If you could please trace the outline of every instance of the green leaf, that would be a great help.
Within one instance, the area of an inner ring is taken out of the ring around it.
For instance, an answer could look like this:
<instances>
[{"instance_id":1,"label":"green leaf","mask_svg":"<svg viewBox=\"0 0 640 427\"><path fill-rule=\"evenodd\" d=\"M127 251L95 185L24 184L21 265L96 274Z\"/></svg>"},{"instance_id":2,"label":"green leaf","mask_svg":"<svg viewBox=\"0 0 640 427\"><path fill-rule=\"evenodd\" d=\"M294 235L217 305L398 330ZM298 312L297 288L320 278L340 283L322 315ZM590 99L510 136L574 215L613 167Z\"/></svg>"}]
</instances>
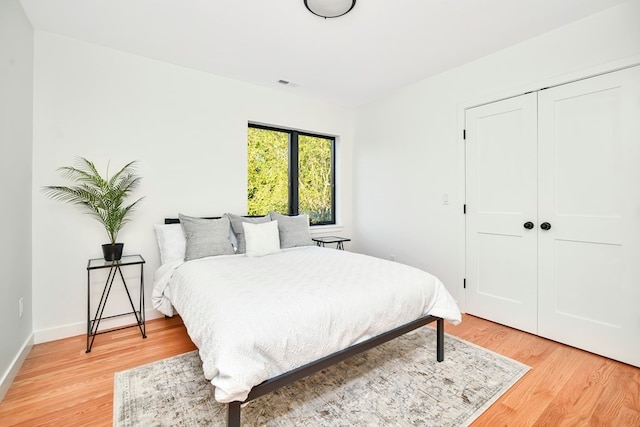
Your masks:
<instances>
[{"instance_id":1,"label":"green leaf","mask_svg":"<svg viewBox=\"0 0 640 427\"><path fill-rule=\"evenodd\" d=\"M94 163L83 157L78 157L76 166L67 166L57 169L61 176L76 185L66 186L46 186L42 188L45 195L52 199L79 206L82 211L95 219L103 225L111 243L116 243L117 235L124 225L130 221L130 216L134 209L144 197L139 198L132 203L126 205L126 200L138 186L141 180L135 171L137 161L131 161L109 178L108 169L104 177L99 173Z\"/></svg>"}]
</instances>

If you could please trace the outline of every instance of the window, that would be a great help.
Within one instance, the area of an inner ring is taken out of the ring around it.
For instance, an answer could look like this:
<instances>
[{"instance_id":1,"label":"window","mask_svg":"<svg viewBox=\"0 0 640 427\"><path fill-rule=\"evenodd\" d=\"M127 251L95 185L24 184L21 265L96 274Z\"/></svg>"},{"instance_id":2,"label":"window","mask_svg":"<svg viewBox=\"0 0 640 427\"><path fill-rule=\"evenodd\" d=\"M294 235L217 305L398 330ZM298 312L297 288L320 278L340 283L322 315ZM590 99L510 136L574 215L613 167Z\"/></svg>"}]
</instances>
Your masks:
<instances>
[{"instance_id":1,"label":"window","mask_svg":"<svg viewBox=\"0 0 640 427\"><path fill-rule=\"evenodd\" d=\"M312 225L335 224L335 191L334 186L335 138L327 136L249 124L248 133L248 215L264 215L271 211L294 215L305 213L309 215Z\"/></svg>"}]
</instances>

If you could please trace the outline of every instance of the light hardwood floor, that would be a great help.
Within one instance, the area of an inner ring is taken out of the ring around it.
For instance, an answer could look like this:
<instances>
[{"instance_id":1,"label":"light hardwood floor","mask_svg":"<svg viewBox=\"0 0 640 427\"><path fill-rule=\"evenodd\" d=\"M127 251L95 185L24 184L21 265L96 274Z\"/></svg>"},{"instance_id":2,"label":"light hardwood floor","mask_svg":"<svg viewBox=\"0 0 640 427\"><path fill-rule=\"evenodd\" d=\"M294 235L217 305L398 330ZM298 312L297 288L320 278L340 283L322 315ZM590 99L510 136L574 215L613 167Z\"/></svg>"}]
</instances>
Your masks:
<instances>
[{"instance_id":1,"label":"light hardwood floor","mask_svg":"<svg viewBox=\"0 0 640 427\"><path fill-rule=\"evenodd\" d=\"M640 369L582 351L465 314L462 323L456 327L446 324L446 332L525 363L534 368L474 422L475 426L640 426ZM0 426L112 426L113 386L113 373L189 351L196 348L191 342L179 317L169 319L157 319L147 323L148 339L142 340L137 329L129 329L98 336L90 354L84 353L85 335L34 346L32 350L0 406Z\"/></svg>"}]
</instances>

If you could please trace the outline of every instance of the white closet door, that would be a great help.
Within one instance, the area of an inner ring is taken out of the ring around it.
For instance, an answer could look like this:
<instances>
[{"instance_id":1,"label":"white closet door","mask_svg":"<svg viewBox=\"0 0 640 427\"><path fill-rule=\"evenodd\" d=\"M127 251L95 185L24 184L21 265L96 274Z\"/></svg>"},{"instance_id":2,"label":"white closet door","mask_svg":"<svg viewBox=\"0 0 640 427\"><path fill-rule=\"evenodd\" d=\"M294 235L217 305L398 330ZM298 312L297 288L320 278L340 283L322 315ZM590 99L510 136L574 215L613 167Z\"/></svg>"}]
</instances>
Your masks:
<instances>
[{"instance_id":1,"label":"white closet door","mask_svg":"<svg viewBox=\"0 0 640 427\"><path fill-rule=\"evenodd\" d=\"M532 93L466 110L466 312L529 332L536 333L537 303L537 252L536 147L537 131L536 94ZM524 228L527 221L534 225L532 229Z\"/></svg>"},{"instance_id":2,"label":"white closet door","mask_svg":"<svg viewBox=\"0 0 640 427\"><path fill-rule=\"evenodd\" d=\"M539 221L549 223L551 227L547 232L538 228L539 279L538 298L539 311L538 332L542 336L635 365L640 365L640 66L629 69L541 91L539 95Z\"/></svg>"}]
</instances>

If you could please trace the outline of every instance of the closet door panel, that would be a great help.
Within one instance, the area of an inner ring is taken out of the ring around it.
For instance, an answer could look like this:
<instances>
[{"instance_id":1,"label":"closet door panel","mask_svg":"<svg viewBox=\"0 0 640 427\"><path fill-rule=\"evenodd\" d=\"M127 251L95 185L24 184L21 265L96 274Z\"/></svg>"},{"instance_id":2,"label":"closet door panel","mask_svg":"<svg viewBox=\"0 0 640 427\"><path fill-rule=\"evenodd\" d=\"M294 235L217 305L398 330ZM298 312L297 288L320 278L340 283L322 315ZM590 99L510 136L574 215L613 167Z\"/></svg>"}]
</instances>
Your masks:
<instances>
[{"instance_id":1,"label":"closet door panel","mask_svg":"<svg viewBox=\"0 0 640 427\"><path fill-rule=\"evenodd\" d=\"M466 312L523 330L535 333L537 304L536 287L537 274L536 229L536 94L529 94L466 110L466 147ZM523 226L527 222L532 222L534 229L528 229Z\"/></svg>"},{"instance_id":2,"label":"closet door panel","mask_svg":"<svg viewBox=\"0 0 640 427\"><path fill-rule=\"evenodd\" d=\"M640 253L637 242L640 238L640 199L638 165L638 129L640 121L640 66L544 90L539 93L538 214L540 222L549 222L550 230L539 230L538 248L539 270L538 293L538 333L543 336L635 365L640 365Z\"/></svg>"}]
</instances>

